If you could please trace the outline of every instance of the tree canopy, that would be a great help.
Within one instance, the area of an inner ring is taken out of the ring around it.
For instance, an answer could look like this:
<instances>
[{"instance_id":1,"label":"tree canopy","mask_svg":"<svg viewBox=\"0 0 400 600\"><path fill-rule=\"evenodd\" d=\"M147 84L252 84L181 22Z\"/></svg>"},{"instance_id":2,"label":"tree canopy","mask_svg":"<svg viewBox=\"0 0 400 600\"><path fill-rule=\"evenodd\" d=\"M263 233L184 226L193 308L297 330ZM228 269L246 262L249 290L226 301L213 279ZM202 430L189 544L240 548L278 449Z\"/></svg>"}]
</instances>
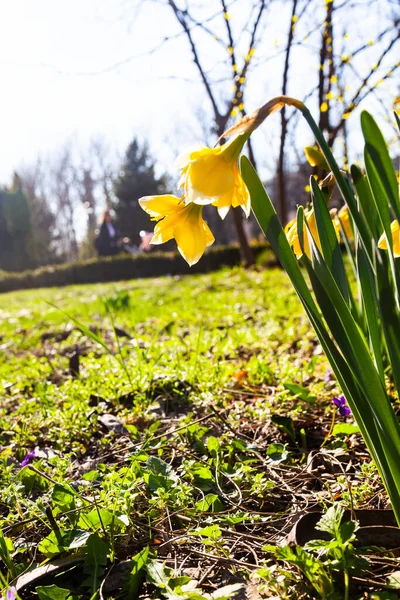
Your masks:
<instances>
[{"instance_id":1,"label":"tree canopy","mask_svg":"<svg viewBox=\"0 0 400 600\"><path fill-rule=\"evenodd\" d=\"M116 199L113 204L116 216L115 223L118 235L122 237L129 237L133 244L139 245L140 241L140 230L152 231L154 226L147 214L141 209L138 203L138 199L143 196L163 194L168 192L168 179L166 175L157 176L155 162L146 143L141 144L135 137L127 149L121 170L115 181L114 190Z\"/></svg>"}]
</instances>

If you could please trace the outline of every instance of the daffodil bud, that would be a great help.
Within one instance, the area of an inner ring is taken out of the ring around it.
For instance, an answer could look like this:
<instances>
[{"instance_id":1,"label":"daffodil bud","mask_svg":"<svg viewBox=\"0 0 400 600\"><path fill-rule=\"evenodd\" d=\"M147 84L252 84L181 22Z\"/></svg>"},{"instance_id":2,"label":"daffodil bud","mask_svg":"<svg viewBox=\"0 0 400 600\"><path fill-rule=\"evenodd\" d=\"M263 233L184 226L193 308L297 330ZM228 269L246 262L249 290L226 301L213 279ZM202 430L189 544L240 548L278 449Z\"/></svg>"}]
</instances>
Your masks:
<instances>
[{"instance_id":1,"label":"daffodil bud","mask_svg":"<svg viewBox=\"0 0 400 600\"><path fill-rule=\"evenodd\" d=\"M313 167L318 167L326 171L331 171L322 152L313 146L305 146L304 150L308 163Z\"/></svg>"}]
</instances>

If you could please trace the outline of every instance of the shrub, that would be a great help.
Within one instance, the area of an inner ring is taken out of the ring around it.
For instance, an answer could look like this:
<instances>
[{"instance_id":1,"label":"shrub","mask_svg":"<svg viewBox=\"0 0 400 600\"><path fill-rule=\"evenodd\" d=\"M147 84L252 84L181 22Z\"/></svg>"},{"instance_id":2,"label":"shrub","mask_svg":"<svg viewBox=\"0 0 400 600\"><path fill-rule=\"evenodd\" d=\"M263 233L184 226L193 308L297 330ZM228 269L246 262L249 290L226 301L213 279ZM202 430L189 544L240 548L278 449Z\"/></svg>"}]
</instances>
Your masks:
<instances>
[{"instance_id":1,"label":"shrub","mask_svg":"<svg viewBox=\"0 0 400 600\"><path fill-rule=\"evenodd\" d=\"M35 270L16 273L0 271L0 293L21 289L62 286L77 284L95 283L170 275L177 275L209 272L225 266L234 266L240 264L240 255L238 246L215 247L209 250L201 262L190 268L178 253L160 253L142 254L134 256L121 254L117 256L39 268ZM253 247L256 258L268 250L268 246L264 243ZM270 259L274 260L271 252Z\"/></svg>"}]
</instances>

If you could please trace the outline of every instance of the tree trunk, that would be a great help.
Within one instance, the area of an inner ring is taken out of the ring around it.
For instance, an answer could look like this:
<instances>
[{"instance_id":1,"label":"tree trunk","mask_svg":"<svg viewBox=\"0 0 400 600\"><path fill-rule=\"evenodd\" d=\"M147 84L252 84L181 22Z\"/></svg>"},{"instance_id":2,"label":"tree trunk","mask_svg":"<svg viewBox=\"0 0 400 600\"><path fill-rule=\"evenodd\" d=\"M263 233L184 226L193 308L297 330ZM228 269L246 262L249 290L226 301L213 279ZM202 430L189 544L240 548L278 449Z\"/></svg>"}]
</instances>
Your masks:
<instances>
[{"instance_id":1,"label":"tree trunk","mask_svg":"<svg viewBox=\"0 0 400 600\"><path fill-rule=\"evenodd\" d=\"M235 207L237 208L232 208L233 218L234 223L236 230L237 235L240 248L240 252L241 258L243 263L246 268L250 266L255 264L254 254L252 249L249 244L247 238L243 225L243 210L239 207Z\"/></svg>"},{"instance_id":2,"label":"tree trunk","mask_svg":"<svg viewBox=\"0 0 400 600\"><path fill-rule=\"evenodd\" d=\"M287 121L285 111L286 106L281 109L281 133L279 157L278 160L276 188L277 196L277 211L281 222L284 226L288 220L287 199L285 175L284 163L285 145L287 129Z\"/></svg>"},{"instance_id":3,"label":"tree trunk","mask_svg":"<svg viewBox=\"0 0 400 600\"><path fill-rule=\"evenodd\" d=\"M277 205L277 212L283 225L287 224L288 218L287 197L285 175L285 166L284 162L285 154L285 146L287 131L287 126L286 107L284 106L281 111L281 128L280 147L276 179ZM294 35L295 19L298 0L293 0L291 18L285 57L282 87L282 95L287 95L287 90L290 60L290 54Z\"/></svg>"}]
</instances>

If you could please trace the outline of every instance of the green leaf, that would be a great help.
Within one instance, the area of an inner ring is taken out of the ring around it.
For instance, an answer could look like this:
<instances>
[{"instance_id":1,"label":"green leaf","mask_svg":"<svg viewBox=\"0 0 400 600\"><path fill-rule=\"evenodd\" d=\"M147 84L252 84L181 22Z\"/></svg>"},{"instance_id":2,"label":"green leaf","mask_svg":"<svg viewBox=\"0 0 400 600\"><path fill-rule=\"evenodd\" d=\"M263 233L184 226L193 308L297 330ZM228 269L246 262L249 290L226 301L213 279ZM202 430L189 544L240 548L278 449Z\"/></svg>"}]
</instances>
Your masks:
<instances>
[{"instance_id":1,"label":"green leaf","mask_svg":"<svg viewBox=\"0 0 400 600\"><path fill-rule=\"evenodd\" d=\"M400 571L397 571L393 573L387 578L386 585L391 589L400 589Z\"/></svg>"},{"instance_id":2,"label":"green leaf","mask_svg":"<svg viewBox=\"0 0 400 600\"><path fill-rule=\"evenodd\" d=\"M305 577L309 580L311 584L318 593L319 597L327 600L335 598L335 592L331 575L325 568L321 560L314 557L311 553L307 552L299 546L295 547L294 551L287 546L276 548L276 557L297 566Z\"/></svg>"},{"instance_id":3,"label":"green leaf","mask_svg":"<svg viewBox=\"0 0 400 600\"><path fill-rule=\"evenodd\" d=\"M365 253L365 249L359 244L357 244L356 258L357 260L357 271L359 287L361 290L361 298L364 309L365 318L367 323L370 346L374 356L375 365L377 369L383 385L384 385L384 371L382 357L382 343L381 328L378 315L378 298L377 298L375 277Z\"/></svg>"},{"instance_id":4,"label":"green leaf","mask_svg":"<svg viewBox=\"0 0 400 600\"><path fill-rule=\"evenodd\" d=\"M400 458L398 450L400 443L399 425L396 419L366 345L342 295L314 244L311 244L314 259L316 263L316 272L311 266L310 261L304 259L316 294L325 318L335 337L335 344L331 338L290 247L275 210L255 170L246 157L242 156L241 161L242 173L251 196L253 211L261 227L284 268L288 274L315 330L341 388L347 400L363 436L387 488L398 520L400 523L400 491L396 482L400 483ZM360 217L352 192L343 178L324 140L308 112L306 119L312 123L320 145L348 204L367 252L371 252L370 236L365 226L360 225Z\"/></svg>"},{"instance_id":5,"label":"green leaf","mask_svg":"<svg viewBox=\"0 0 400 600\"><path fill-rule=\"evenodd\" d=\"M149 560L145 566L147 574L147 581L152 584L161 589L166 589L169 585L169 580L173 577L173 573L172 569L168 568L164 563L159 562L155 560Z\"/></svg>"},{"instance_id":6,"label":"green leaf","mask_svg":"<svg viewBox=\"0 0 400 600\"><path fill-rule=\"evenodd\" d=\"M368 146L365 147L364 155L368 178L370 184L382 227L388 241L388 250L382 250L379 252L387 252L388 254L396 292L396 302L398 307L400 304L399 300L400 294L400 279L398 269L396 269L395 260L393 252L393 240L391 230L391 215L389 203L384 184L380 178L377 166Z\"/></svg>"},{"instance_id":7,"label":"green leaf","mask_svg":"<svg viewBox=\"0 0 400 600\"><path fill-rule=\"evenodd\" d=\"M278 415L273 415L271 418L271 422L278 427L279 430L284 433L289 437L291 441L295 442L296 438L296 435L293 424L293 420L289 417Z\"/></svg>"},{"instance_id":8,"label":"green leaf","mask_svg":"<svg viewBox=\"0 0 400 600\"><path fill-rule=\"evenodd\" d=\"M312 551L316 552L320 555L326 554L332 548L332 544L336 543L331 540L327 541L327 540L316 539L312 539L304 544L304 549L308 551Z\"/></svg>"},{"instance_id":9,"label":"green leaf","mask_svg":"<svg viewBox=\"0 0 400 600\"><path fill-rule=\"evenodd\" d=\"M49 535L39 542L37 547L39 551L47 558L51 558L56 555L65 550L65 547L63 543L63 533L51 531Z\"/></svg>"},{"instance_id":10,"label":"green leaf","mask_svg":"<svg viewBox=\"0 0 400 600\"><path fill-rule=\"evenodd\" d=\"M327 510L327 511L321 518L315 527L317 530L326 532L335 537L336 537L343 516L344 510L340 505L334 503L334 505Z\"/></svg>"},{"instance_id":11,"label":"green leaf","mask_svg":"<svg viewBox=\"0 0 400 600\"><path fill-rule=\"evenodd\" d=\"M76 508L75 499L76 501L76 493L74 489L70 486L63 484L55 484L52 494L52 502L61 512L65 512Z\"/></svg>"},{"instance_id":12,"label":"green leaf","mask_svg":"<svg viewBox=\"0 0 400 600\"><path fill-rule=\"evenodd\" d=\"M191 535L198 535L202 537L210 538L215 539L220 538L222 534L220 527L217 525L210 525L199 529L193 530L189 532Z\"/></svg>"},{"instance_id":13,"label":"green leaf","mask_svg":"<svg viewBox=\"0 0 400 600\"><path fill-rule=\"evenodd\" d=\"M7 568L9 570L13 577L16 575L15 566L11 556L11 554L14 550L13 544L11 539L4 536L2 529L0 529L0 557L3 561Z\"/></svg>"},{"instance_id":14,"label":"green leaf","mask_svg":"<svg viewBox=\"0 0 400 600\"><path fill-rule=\"evenodd\" d=\"M389 278L388 257L384 254L377 256L376 271L376 276L378 291L378 304L380 320L383 330L391 365L393 378L396 384L397 390L400 390L400 337L398 333L400 329L400 314L394 296L392 287Z\"/></svg>"},{"instance_id":15,"label":"green leaf","mask_svg":"<svg viewBox=\"0 0 400 600\"><path fill-rule=\"evenodd\" d=\"M171 476L173 474L173 470L171 466L163 460L157 457L152 456L147 459L147 466L149 470L153 473L157 475Z\"/></svg>"},{"instance_id":16,"label":"green leaf","mask_svg":"<svg viewBox=\"0 0 400 600\"><path fill-rule=\"evenodd\" d=\"M149 547L146 547L133 557L132 562L132 568L130 572L129 578L127 582L124 587L124 591L126 592L126 596L128 600L136 600L137 596L143 577L143 569L147 563L149 554Z\"/></svg>"},{"instance_id":17,"label":"green leaf","mask_svg":"<svg viewBox=\"0 0 400 600\"><path fill-rule=\"evenodd\" d=\"M96 592L100 585L100 578L102 575L107 562L107 557L109 550L109 546L95 534L91 534L87 541L86 552L83 569L84 573L88 576L83 583L84 586L89 588L92 594Z\"/></svg>"},{"instance_id":18,"label":"green leaf","mask_svg":"<svg viewBox=\"0 0 400 600\"><path fill-rule=\"evenodd\" d=\"M315 214L318 234L325 263L335 279L342 294L347 303L349 303L350 293L341 251L334 226L328 208L315 179L312 176L310 180L313 197L313 206Z\"/></svg>"},{"instance_id":19,"label":"green leaf","mask_svg":"<svg viewBox=\"0 0 400 600\"><path fill-rule=\"evenodd\" d=\"M212 600L228 600L237 595L235 594L243 588L243 583L237 583L235 584L227 585L211 593Z\"/></svg>"},{"instance_id":20,"label":"green leaf","mask_svg":"<svg viewBox=\"0 0 400 600\"><path fill-rule=\"evenodd\" d=\"M50 558L64 551L79 548L86 545L91 533L89 531L78 529L62 531L53 531L38 544L38 550L47 557Z\"/></svg>"},{"instance_id":21,"label":"green leaf","mask_svg":"<svg viewBox=\"0 0 400 600\"><path fill-rule=\"evenodd\" d=\"M392 161L389 154L387 145L379 128L372 116L366 111L362 111L361 116L361 125L366 144L367 151L372 160L381 185L386 193L389 203L397 218L400 222L400 205L398 185Z\"/></svg>"},{"instance_id":22,"label":"green leaf","mask_svg":"<svg viewBox=\"0 0 400 600\"><path fill-rule=\"evenodd\" d=\"M354 405L352 398L348 397L344 389L345 394L366 442L376 461L381 474L392 495L392 501L395 511L400 511L400 426L385 389L373 362L364 337L361 331L350 312L331 274L327 268L318 249L311 239L311 249L313 257L313 268L307 262L307 267L312 283L315 292L327 323L335 334L335 339L342 351L345 359L355 375L362 394ZM369 436L373 435L373 442Z\"/></svg>"},{"instance_id":23,"label":"green leaf","mask_svg":"<svg viewBox=\"0 0 400 600\"><path fill-rule=\"evenodd\" d=\"M162 489L166 491L170 490L173 484L173 480L169 478L162 475L154 475L151 473L148 477L148 486L150 491L153 492L159 489Z\"/></svg>"},{"instance_id":24,"label":"green leaf","mask_svg":"<svg viewBox=\"0 0 400 600\"><path fill-rule=\"evenodd\" d=\"M58 587L57 585L51 585L47 586L40 586L36 587L36 591L40 600L72 600L71 592L67 589Z\"/></svg>"},{"instance_id":25,"label":"green leaf","mask_svg":"<svg viewBox=\"0 0 400 600\"><path fill-rule=\"evenodd\" d=\"M217 456L220 449L220 444L219 440L215 437L214 436L210 436L207 440L207 447L210 453L213 457Z\"/></svg>"},{"instance_id":26,"label":"green leaf","mask_svg":"<svg viewBox=\"0 0 400 600\"><path fill-rule=\"evenodd\" d=\"M344 423L337 423L334 427L332 433L333 436L342 436L355 434L360 432L360 428L356 424Z\"/></svg>"},{"instance_id":27,"label":"green leaf","mask_svg":"<svg viewBox=\"0 0 400 600\"><path fill-rule=\"evenodd\" d=\"M220 512L224 510L224 507L217 494L208 494L195 504L195 510L199 512Z\"/></svg>"},{"instance_id":28,"label":"green leaf","mask_svg":"<svg viewBox=\"0 0 400 600\"><path fill-rule=\"evenodd\" d=\"M348 205L353 221L356 226L363 244L371 261L372 258L369 232L365 220L359 212L357 208L357 203L352 189L347 178L343 176L343 174L336 162L330 149L322 133L318 127L309 110L303 105L300 109L303 115L313 132L321 150L334 176L335 180L344 200Z\"/></svg>"},{"instance_id":29,"label":"green leaf","mask_svg":"<svg viewBox=\"0 0 400 600\"><path fill-rule=\"evenodd\" d=\"M300 385L287 382L283 382L283 386L295 396L296 396L305 401L309 402L314 403L316 400L315 396L310 396L310 391L306 388Z\"/></svg>"},{"instance_id":30,"label":"green leaf","mask_svg":"<svg viewBox=\"0 0 400 600\"><path fill-rule=\"evenodd\" d=\"M379 218L376 206L367 178L356 165L351 165L351 174L354 185L356 189L359 202L360 209L376 242L378 242L380 236L379 227Z\"/></svg>"},{"instance_id":31,"label":"green leaf","mask_svg":"<svg viewBox=\"0 0 400 600\"><path fill-rule=\"evenodd\" d=\"M282 462L288 458L288 453L286 449L286 445L278 443L273 443L268 446L266 454L269 459L274 462Z\"/></svg>"},{"instance_id":32,"label":"green leaf","mask_svg":"<svg viewBox=\"0 0 400 600\"><path fill-rule=\"evenodd\" d=\"M99 472L95 470L92 470L82 475L82 479L86 481L95 481L99 479L100 478L100 474Z\"/></svg>"},{"instance_id":33,"label":"green leaf","mask_svg":"<svg viewBox=\"0 0 400 600\"><path fill-rule=\"evenodd\" d=\"M206 491L212 488L215 482L213 474L209 468L197 462L191 469L191 474L193 478L195 485L201 489Z\"/></svg>"},{"instance_id":34,"label":"green leaf","mask_svg":"<svg viewBox=\"0 0 400 600\"><path fill-rule=\"evenodd\" d=\"M340 527L340 534L341 542L344 543L354 541L355 537L354 533L358 528L358 523L355 521L350 520L343 523Z\"/></svg>"},{"instance_id":35,"label":"green leaf","mask_svg":"<svg viewBox=\"0 0 400 600\"><path fill-rule=\"evenodd\" d=\"M399 129L400 132L400 118L398 114L396 113L398 112L394 112L395 119L397 123L397 125Z\"/></svg>"},{"instance_id":36,"label":"green leaf","mask_svg":"<svg viewBox=\"0 0 400 600\"><path fill-rule=\"evenodd\" d=\"M84 529L95 531L103 530L112 527L118 529L125 525L124 521L119 519L117 514L106 509L94 509L90 512L81 514L78 522L78 526Z\"/></svg>"}]
</instances>

